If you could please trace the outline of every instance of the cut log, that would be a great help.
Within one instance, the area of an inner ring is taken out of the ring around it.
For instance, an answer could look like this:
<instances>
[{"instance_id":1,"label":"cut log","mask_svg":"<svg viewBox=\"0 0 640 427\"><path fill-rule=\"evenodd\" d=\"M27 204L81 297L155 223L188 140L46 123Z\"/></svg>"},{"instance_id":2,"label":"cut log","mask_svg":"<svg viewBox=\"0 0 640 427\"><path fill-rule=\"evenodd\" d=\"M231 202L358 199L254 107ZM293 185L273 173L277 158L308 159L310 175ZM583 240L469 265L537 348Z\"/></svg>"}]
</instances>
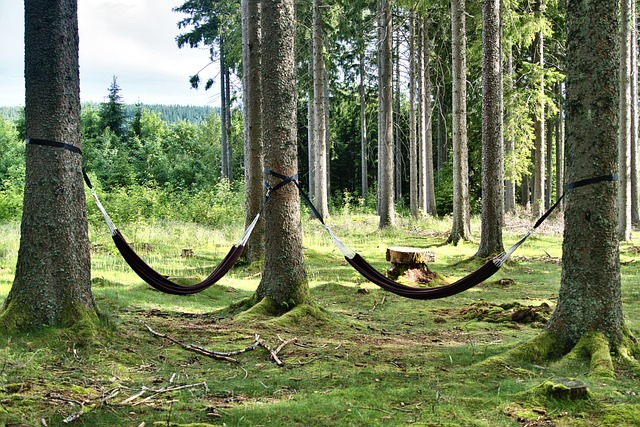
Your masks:
<instances>
[{"instance_id":1,"label":"cut log","mask_svg":"<svg viewBox=\"0 0 640 427\"><path fill-rule=\"evenodd\" d=\"M402 264L406 265L415 264L423 264L436 261L436 257L434 253L426 249L409 247L393 246L395 247L389 247L386 252L386 260L394 264Z\"/></svg>"},{"instance_id":2,"label":"cut log","mask_svg":"<svg viewBox=\"0 0 640 427\"><path fill-rule=\"evenodd\" d=\"M436 258L434 253L426 249L409 247L402 247L397 246L393 247L389 247L386 252L386 259L391 262L391 266L387 271L387 275L395 280L400 276L404 275L408 271L414 271L415 273L412 280L421 283L427 283L433 279L434 274L430 271L426 265L427 262L435 262Z\"/></svg>"}]
</instances>

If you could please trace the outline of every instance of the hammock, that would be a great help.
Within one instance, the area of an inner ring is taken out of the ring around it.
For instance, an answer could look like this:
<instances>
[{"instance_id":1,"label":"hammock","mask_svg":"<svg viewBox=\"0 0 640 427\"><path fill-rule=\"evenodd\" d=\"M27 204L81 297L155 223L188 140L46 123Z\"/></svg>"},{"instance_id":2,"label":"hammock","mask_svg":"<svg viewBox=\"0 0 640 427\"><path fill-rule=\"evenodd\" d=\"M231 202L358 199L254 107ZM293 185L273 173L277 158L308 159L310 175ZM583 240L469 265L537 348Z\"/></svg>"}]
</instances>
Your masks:
<instances>
[{"instance_id":1,"label":"hammock","mask_svg":"<svg viewBox=\"0 0 640 427\"><path fill-rule=\"evenodd\" d=\"M482 283L496 273L514 252L548 217L557 207L563 199L567 191L579 187L605 181L618 181L617 173L580 180L565 185L565 191L556 201L553 206L538 219L532 228L506 251L488 261L476 270L464 277L451 284L432 288L419 288L403 285L388 278L380 272L357 253L339 240L325 223L322 217L296 179L289 179L297 186L301 196L315 216L321 223L345 258L347 262L365 278L383 289L403 297L423 300L445 298L462 292ZM272 172L273 175L281 179L288 178Z\"/></svg>"},{"instance_id":2,"label":"hammock","mask_svg":"<svg viewBox=\"0 0 640 427\"><path fill-rule=\"evenodd\" d=\"M112 238L117 248L124 259L131 268L141 279L154 288L165 293L177 295L188 295L197 293L209 287L217 282L230 270L241 255L248 240L260 216L259 212L245 231L243 235L233 246L224 258L211 274L199 283L187 286L176 283L156 271L143 260L134 250L115 226L101 203L87 175L83 170L84 179L86 184L90 189L95 202L103 217L111 233Z\"/></svg>"}]
</instances>

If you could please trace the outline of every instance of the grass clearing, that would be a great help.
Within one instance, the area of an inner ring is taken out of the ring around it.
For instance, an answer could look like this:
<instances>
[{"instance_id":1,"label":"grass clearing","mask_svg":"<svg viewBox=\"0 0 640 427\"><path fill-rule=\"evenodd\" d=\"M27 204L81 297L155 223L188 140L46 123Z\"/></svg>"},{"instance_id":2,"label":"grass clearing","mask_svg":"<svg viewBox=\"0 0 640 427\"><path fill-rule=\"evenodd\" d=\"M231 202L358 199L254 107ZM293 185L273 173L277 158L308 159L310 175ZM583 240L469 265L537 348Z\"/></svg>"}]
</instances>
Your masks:
<instances>
[{"instance_id":1,"label":"grass clearing","mask_svg":"<svg viewBox=\"0 0 640 427\"><path fill-rule=\"evenodd\" d=\"M48 329L13 337L0 336L0 425L74 425L98 426L207 425L248 426L264 425L365 426L413 425L430 426L640 426L640 387L634 374L620 370L614 380L587 378L589 360L575 360L570 364L507 366L486 371L479 362L500 354L542 331L544 319L524 324L504 319L518 303L523 307L555 306L560 281L561 236L557 219L522 245L512 260L485 284L450 298L431 301L412 301L381 291L350 268L316 221L304 221L305 261L314 300L330 314L323 320L294 316L273 320L257 319L242 321L230 317L223 308L250 296L260 281L260 265L238 266L216 286L189 297L165 295L142 283L120 258L105 229L91 229L94 294L101 311L109 318L94 339L78 339L68 331ZM377 217L359 214L333 216L329 221L335 234L380 270L386 270L385 249L393 245L428 247L437 254L431 269L455 281L479 265L465 261L476 251L476 244L442 245L448 235L448 221L401 219L393 230L377 231ZM169 222L153 224L127 224L121 230L151 265L165 274L199 279L212 270L242 231L240 225L215 231L198 225ZM624 312L631 331L640 337L640 242L621 243ZM277 366L263 347L237 355L238 363L210 359L150 334L141 322L182 342L224 352L247 348L258 334L272 348L287 339L298 338L279 351L285 367ZM18 224L0 224L0 302L11 287L19 241ZM589 398L572 401L553 399L538 390L546 380L558 377L578 378L589 386ZM510 218L505 234L505 246L516 241L529 224L526 219ZM193 250L193 257L180 257L183 248ZM471 229L480 230L476 219Z\"/></svg>"}]
</instances>

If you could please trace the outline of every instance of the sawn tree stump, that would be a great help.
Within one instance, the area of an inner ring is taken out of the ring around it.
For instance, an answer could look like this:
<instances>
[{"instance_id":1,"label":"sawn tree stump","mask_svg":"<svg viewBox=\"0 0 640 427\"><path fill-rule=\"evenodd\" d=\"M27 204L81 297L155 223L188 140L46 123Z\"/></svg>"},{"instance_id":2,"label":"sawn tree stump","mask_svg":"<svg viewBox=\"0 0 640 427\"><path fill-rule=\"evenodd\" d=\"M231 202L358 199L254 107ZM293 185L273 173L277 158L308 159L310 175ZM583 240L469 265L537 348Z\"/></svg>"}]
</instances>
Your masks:
<instances>
[{"instance_id":1,"label":"sawn tree stump","mask_svg":"<svg viewBox=\"0 0 640 427\"><path fill-rule=\"evenodd\" d=\"M426 263L431 262L435 262L436 258L434 253L426 249L419 248L394 246L387 249L386 254L386 260L391 262L392 266L387 271L387 275L391 278L395 279L404 274L409 270L417 270L417 276L412 278L413 280L421 283L425 283L431 280L434 275L429 269Z\"/></svg>"}]
</instances>

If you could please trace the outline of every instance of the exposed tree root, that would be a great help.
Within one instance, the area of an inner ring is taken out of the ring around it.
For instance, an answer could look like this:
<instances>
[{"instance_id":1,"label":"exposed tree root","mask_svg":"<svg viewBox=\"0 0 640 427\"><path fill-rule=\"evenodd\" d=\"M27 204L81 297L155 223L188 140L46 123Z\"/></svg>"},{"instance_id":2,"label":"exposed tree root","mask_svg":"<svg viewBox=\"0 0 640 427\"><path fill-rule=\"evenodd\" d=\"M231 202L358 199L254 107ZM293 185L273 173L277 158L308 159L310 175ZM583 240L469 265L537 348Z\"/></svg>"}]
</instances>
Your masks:
<instances>
[{"instance_id":1,"label":"exposed tree root","mask_svg":"<svg viewBox=\"0 0 640 427\"><path fill-rule=\"evenodd\" d=\"M638 341L625 329L625 338L619 346L612 348L606 337L601 332L594 332L583 335L577 344L567 351L565 343L556 335L545 331L528 341L501 355L489 358L477 365L483 369L505 369L512 372L519 366L530 364L543 365L551 361L563 370L576 370L580 371L588 367L588 376L598 378L615 378L615 370L614 365L619 365L627 370L631 370L636 374L640 374L639 350Z\"/></svg>"},{"instance_id":2,"label":"exposed tree root","mask_svg":"<svg viewBox=\"0 0 640 427\"><path fill-rule=\"evenodd\" d=\"M271 325L276 326L285 326L289 324L312 323L322 323L330 321L334 315L313 303L307 304L299 304L292 307L287 307L286 305L278 304L270 298L264 298L258 302L256 295L231 305L222 311L234 317L235 320L245 322L267 322Z\"/></svg>"}]
</instances>

